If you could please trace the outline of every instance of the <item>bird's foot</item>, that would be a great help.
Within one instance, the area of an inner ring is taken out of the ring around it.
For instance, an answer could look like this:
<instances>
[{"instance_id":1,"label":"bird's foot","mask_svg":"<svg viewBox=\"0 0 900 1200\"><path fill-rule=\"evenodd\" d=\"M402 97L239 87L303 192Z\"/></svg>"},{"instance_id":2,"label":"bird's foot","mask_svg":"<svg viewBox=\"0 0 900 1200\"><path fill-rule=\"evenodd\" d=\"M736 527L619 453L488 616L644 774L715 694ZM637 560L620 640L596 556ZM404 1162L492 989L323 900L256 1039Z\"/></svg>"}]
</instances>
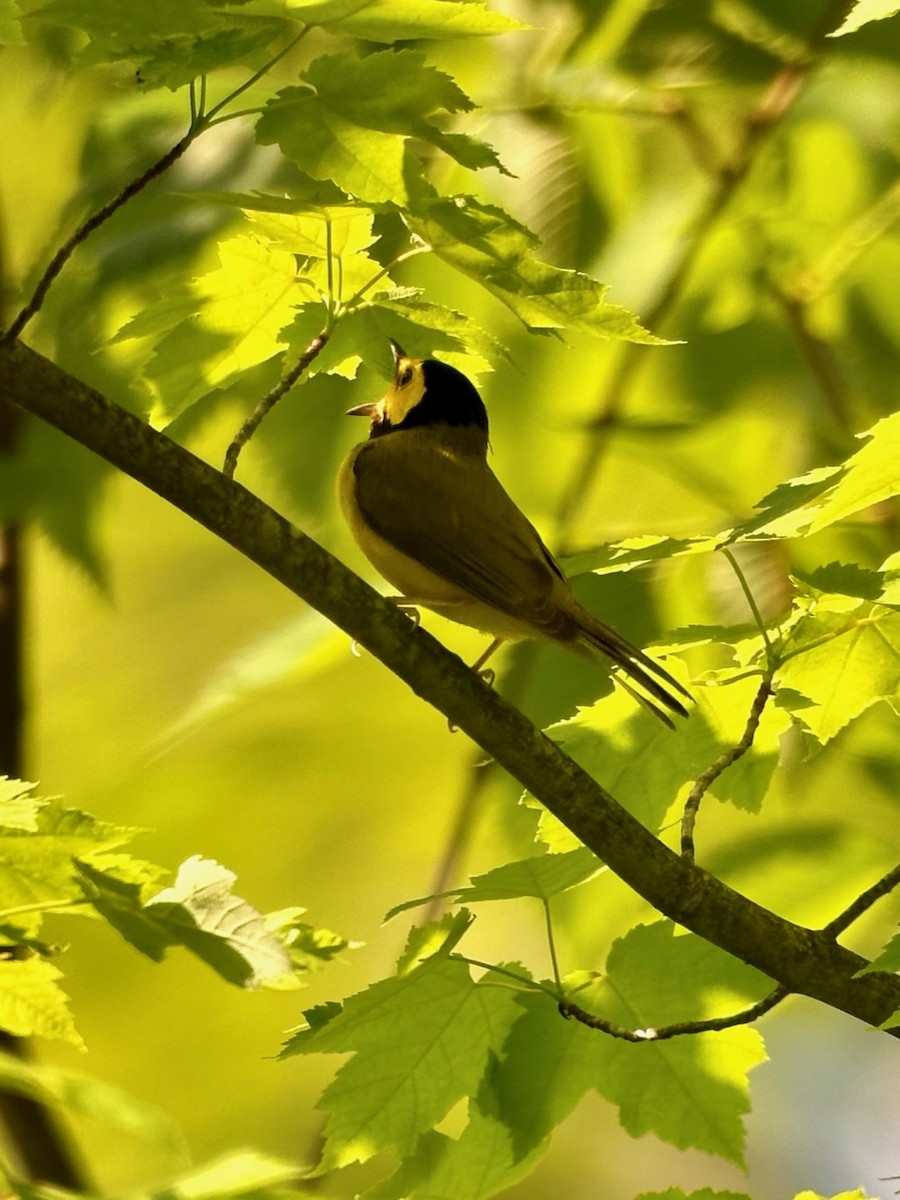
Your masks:
<instances>
[{"instance_id":1,"label":"bird's foot","mask_svg":"<svg viewBox=\"0 0 900 1200\"><path fill-rule=\"evenodd\" d=\"M419 627L421 620L421 616L417 605L404 596L390 596L385 598L404 612L410 619L414 627Z\"/></svg>"}]
</instances>

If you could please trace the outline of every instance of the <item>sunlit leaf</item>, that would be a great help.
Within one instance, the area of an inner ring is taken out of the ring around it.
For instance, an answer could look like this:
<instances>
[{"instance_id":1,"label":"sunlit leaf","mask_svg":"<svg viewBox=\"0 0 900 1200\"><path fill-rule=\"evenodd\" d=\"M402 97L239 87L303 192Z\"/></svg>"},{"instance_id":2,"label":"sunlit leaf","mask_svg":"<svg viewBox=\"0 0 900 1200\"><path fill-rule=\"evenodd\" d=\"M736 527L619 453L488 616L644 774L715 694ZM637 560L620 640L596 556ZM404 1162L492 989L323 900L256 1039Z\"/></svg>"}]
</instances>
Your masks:
<instances>
[{"instance_id":1,"label":"sunlit leaf","mask_svg":"<svg viewBox=\"0 0 900 1200\"><path fill-rule=\"evenodd\" d=\"M397 963L397 970L400 975L407 974L428 959L439 954L447 955L458 945L473 921L471 913L467 909L463 908L455 912L448 912L438 919L411 927L405 945Z\"/></svg>"},{"instance_id":2,"label":"sunlit leaf","mask_svg":"<svg viewBox=\"0 0 900 1200\"><path fill-rule=\"evenodd\" d=\"M144 908L174 940L185 945L229 981L245 987L272 986L290 975L292 964L283 944L267 930L265 918L245 901L233 894L234 874L213 861L194 856L180 866L175 884L148 900Z\"/></svg>"},{"instance_id":3,"label":"sunlit leaf","mask_svg":"<svg viewBox=\"0 0 900 1200\"><path fill-rule=\"evenodd\" d=\"M365 1200L395 1200L402 1196L427 1196L431 1200L482 1200L506 1190L530 1173L549 1147L549 1139L545 1139L526 1153L517 1153L513 1146L510 1131L489 1089L482 1088L478 1095L469 1101L467 1125L457 1138L435 1131L427 1132L419 1141L415 1153L405 1160L394 1175L363 1194Z\"/></svg>"},{"instance_id":4,"label":"sunlit leaf","mask_svg":"<svg viewBox=\"0 0 900 1200\"><path fill-rule=\"evenodd\" d=\"M468 903L529 897L545 900L588 880L604 868L594 854L585 847L580 847L572 851L560 854L544 854L499 866L481 875L473 876L471 885L441 894L443 897L454 896L456 902ZM401 912L427 902L436 897L426 897L405 902L391 908L385 917L386 922Z\"/></svg>"},{"instance_id":5,"label":"sunlit leaf","mask_svg":"<svg viewBox=\"0 0 900 1200\"><path fill-rule=\"evenodd\" d=\"M651 714L636 706L632 697L620 689L579 711L576 717L550 727L547 732L577 762L648 828L657 832L672 803L684 801L695 780L742 737L759 684L759 677L734 679L734 670L709 673L705 685L693 688L694 702L689 719L680 725L675 735ZM708 795L753 811L759 808L779 759L780 737L792 723L789 714L771 703L765 708L750 751L726 768L710 786ZM568 843L554 834L550 842L556 849ZM541 824L545 834L550 834L553 822Z\"/></svg>"},{"instance_id":6,"label":"sunlit leaf","mask_svg":"<svg viewBox=\"0 0 900 1200\"><path fill-rule=\"evenodd\" d=\"M92 859L128 841L135 831L101 822L76 809L66 808L54 801L46 801L37 809L33 829L0 829L0 911L38 905L49 907L54 904L65 905L84 897L74 859Z\"/></svg>"},{"instance_id":7,"label":"sunlit leaf","mask_svg":"<svg viewBox=\"0 0 900 1200\"><path fill-rule=\"evenodd\" d=\"M225 386L242 372L265 361L283 349L278 343L279 332L293 318L293 306L308 298L298 284L297 264L293 253L269 245L257 237L239 233L219 246L220 267L193 282L198 316L192 321L179 319L179 309L166 297L161 303L177 322L159 341L145 371L156 389L157 401L151 416L154 423L165 424L206 393Z\"/></svg>"},{"instance_id":8,"label":"sunlit leaf","mask_svg":"<svg viewBox=\"0 0 900 1200\"><path fill-rule=\"evenodd\" d=\"M318 179L330 179L351 196L373 203L406 202L406 150L409 137L428 142L469 167L500 166L495 154L485 144L461 134L448 135L428 118L438 111L453 113L471 110L472 103L447 74L426 63L425 55L417 51L378 51L364 58L346 53L316 58L302 74L305 86L283 88L266 106L257 125L257 139L262 145L276 144L306 173Z\"/></svg>"},{"instance_id":9,"label":"sunlit leaf","mask_svg":"<svg viewBox=\"0 0 900 1200\"><path fill-rule=\"evenodd\" d=\"M832 32L829 36L836 37L854 32L864 25L871 21L893 17L900 9L894 0L857 0L854 6L838 29Z\"/></svg>"},{"instance_id":10,"label":"sunlit leaf","mask_svg":"<svg viewBox=\"0 0 900 1200\"><path fill-rule=\"evenodd\" d=\"M83 1049L83 1042L74 1025L68 1006L68 1000L57 982L61 973L56 967L38 958L0 961L0 1028L17 1037L38 1036L63 1041Z\"/></svg>"},{"instance_id":11,"label":"sunlit leaf","mask_svg":"<svg viewBox=\"0 0 900 1200\"><path fill-rule=\"evenodd\" d=\"M294 920L268 920L232 891L235 875L215 862L195 856L181 865L174 886L161 891L148 887L146 880L130 878L113 862L96 867L83 863L82 872L90 886L89 899L95 909L134 947L155 961L161 961L170 947L183 945L229 982L242 987L294 987L300 985L294 971L295 964L286 945L298 935Z\"/></svg>"},{"instance_id":12,"label":"sunlit leaf","mask_svg":"<svg viewBox=\"0 0 900 1200\"><path fill-rule=\"evenodd\" d=\"M331 962L346 949L357 948L361 943L351 942L330 930L317 928L301 919L306 910L296 907L267 914L264 919L265 929L274 935L287 952L295 970L308 971L315 970Z\"/></svg>"},{"instance_id":13,"label":"sunlit leaf","mask_svg":"<svg viewBox=\"0 0 900 1200\"><path fill-rule=\"evenodd\" d=\"M803 710L803 722L820 742L827 742L853 720L880 700L896 696L900 685L900 614L888 609L863 605L847 611L837 611L822 602L796 626L787 645L791 651L800 651L783 663L777 672L776 681L812 700L816 707Z\"/></svg>"},{"instance_id":14,"label":"sunlit leaf","mask_svg":"<svg viewBox=\"0 0 900 1200\"><path fill-rule=\"evenodd\" d=\"M551 332L569 328L600 336L652 343L661 340L644 330L630 311L605 301L607 287L580 272L555 267L536 259L534 235L498 207L481 203L470 196L442 197L419 188L408 222L411 231L441 258L475 280L509 307L531 331Z\"/></svg>"},{"instance_id":15,"label":"sunlit leaf","mask_svg":"<svg viewBox=\"0 0 900 1200\"><path fill-rule=\"evenodd\" d=\"M531 897L546 900L589 879L602 869L602 865L593 853L583 848L561 855L545 854L503 865L473 878L470 886L460 891L459 896L467 902Z\"/></svg>"},{"instance_id":16,"label":"sunlit leaf","mask_svg":"<svg viewBox=\"0 0 900 1200\"><path fill-rule=\"evenodd\" d=\"M149 1200L218 1200L229 1197L251 1196L259 1200L285 1195L284 1185L297 1180L303 1172L301 1166L254 1151L242 1150L225 1156L196 1168L172 1181L161 1188L147 1193Z\"/></svg>"},{"instance_id":17,"label":"sunlit leaf","mask_svg":"<svg viewBox=\"0 0 900 1200\"><path fill-rule=\"evenodd\" d=\"M201 0L159 0L151 5L134 3L125 8L110 0L52 0L39 10L39 17L81 29L90 39L90 56L93 61L127 60L137 64L141 85L179 87L200 75L243 60L268 46L286 27L285 22L274 17L247 16L237 11L218 10Z\"/></svg>"},{"instance_id":18,"label":"sunlit leaf","mask_svg":"<svg viewBox=\"0 0 900 1200\"><path fill-rule=\"evenodd\" d=\"M331 30L380 42L429 38L436 39L490 35L529 27L512 17L491 10L479 1L449 4L441 0L310 0L287 0L290 13L306 22L323 24Z\"/></svg>"},{"instance_id":19,"label":"sunlit leaf","mask_svg":"<svg viewBox=\"0 0 900 1200\"><path fill-rule=\"evenodd\" d=\"M38 814L47 802L30 795L37 785L3 776L0 780L0 827L7 829L16 829L32 833L37 832Z\"/></svg>"},{"instance_id":20,"label":"sunlit leaf","mask_svg":"<svg viewBox=\"0 0 900 1200\"><path fill-rule=\"evenodd\" d=\"M797 1193L792 1200L877 1200L877 1198L870 1197L862 1188L845 1191L831 1196L827 1196L807 1190Z\"/></svg>"},{"instance_id":21,"label":"sunlit leaf","mask_svg":"<svg viewBox=\"0 0 900 1200\"><path fill-rule=\"evenodd\" d=\"M875 971L881 971L900 972L900 933L889 940L876 957L866 966L861 970L860 974L869 973Z\"/></svg>"},{"instance_id":22,"label":"sunlit leaf","mask_svg":"<svg viewBox=\"0 0 900 1200\"><path fill-rule=\"evenodd\" d=\"M749 1110L747 1072L765 1058L758 1033L742 1028L660 1042L628 1043L597 1032L574 1020L561 1021L553 1000L536 992L520 994L518 1004L524 1011L505 1042L503 1056L490 1080L501 1115L510 1132L514 1159L529 1154L571 1110L586 1091L594 1088L618 1106L623 1127L635 1137L650 1132L683 1149L691 1145L740 1163L743 1150L742 1116ZM634 929L612 947L604 979L574 989L574 999L582 1008L628 1028L651 1029L667 1023L734 1011L765 988L763 977L696 937L675 937L668 921Z\"/></svg>"},{"instance_id":23,"label":"sunlit leaf","mask_svg":"<svg viewBox=\"0 0 900 1200\"><path fill-rule=\"evenodd\" d=\"M382 980L345 1001L342 1012L301 1042L289 1042L283 1053L353 1053L353 1057L340 1069L319 1102L329 1114L321 1169L331 1169L367 1159L389 1146L406 1156L414 1150L418 1137L444 1117L455 1102L476 1090L491 1052L498 1053L504 1037L517 1012L511 990L475 985L465 963L437 954L403 976Z\"/></svg>"}]
</instances>

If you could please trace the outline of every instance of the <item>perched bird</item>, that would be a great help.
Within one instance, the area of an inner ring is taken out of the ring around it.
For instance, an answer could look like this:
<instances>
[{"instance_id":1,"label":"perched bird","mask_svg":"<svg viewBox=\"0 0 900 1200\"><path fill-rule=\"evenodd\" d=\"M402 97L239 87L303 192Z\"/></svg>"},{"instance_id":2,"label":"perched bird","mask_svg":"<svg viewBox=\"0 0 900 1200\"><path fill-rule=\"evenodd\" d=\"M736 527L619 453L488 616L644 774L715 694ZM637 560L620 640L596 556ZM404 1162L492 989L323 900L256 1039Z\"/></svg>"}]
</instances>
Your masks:
<instances>
[{"instance_id":1,"label":"perched bird","mask_svg":"<svg viewBox=\"0 0 900 1200\"><path fill-rule=\"evenodd\" d=\"M688 715L677 693L688 698L690 694L658 663L589 613L575 597L562 572L538 534L501 485L487 463L488 416L477 389L460 371L436 359L412 359L392 340L395 371L392 383L382 400L350 409L349 414L371 418L369 439L354 448L341 467L337 486L342 509L356 541L370 562L402 595L393 599L407 607L423 606L448 618L491 635L495 639L473 668L478 670L502 640L545 637L582 652L598 650L614 661L636 686L627 690L670 726L668 712Z\"/></svg>"}]
</instances>

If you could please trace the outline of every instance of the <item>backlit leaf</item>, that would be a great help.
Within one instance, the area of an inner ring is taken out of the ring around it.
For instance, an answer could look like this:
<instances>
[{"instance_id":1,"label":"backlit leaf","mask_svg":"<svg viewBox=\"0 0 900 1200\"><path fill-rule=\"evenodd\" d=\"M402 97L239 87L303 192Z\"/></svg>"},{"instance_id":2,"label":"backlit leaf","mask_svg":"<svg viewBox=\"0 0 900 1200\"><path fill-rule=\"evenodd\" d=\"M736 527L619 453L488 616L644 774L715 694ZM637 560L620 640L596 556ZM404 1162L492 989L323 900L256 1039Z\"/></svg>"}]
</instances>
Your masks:
<instances>
[{"instance_id":1,"label":"backlit leaf","mask_svg":"<svg viewBox=\"0 0 900 1200\"><path fill-rule=\"evenodd\" d=\"M509 16L490 10L481 2L449 3L444 0L352 0L348 3L341 0L313 0L309 3L289 0L291 14L307 22L324 24L331 30L385 43L423 38L436 39L490 35L529 27Z\"/></svg>"},{"instance_id":2,"label":"backlit leaf","mask_svg":"<svg viewBox=\"0 0 900 1200\"><path fill-rule=\"evenodd\" d=\"M900 11L900 7L892 0L858 0L838 29L832 32L829 36L836 37L854 32L870 21L884 19L892 17Z\"/></svg>"},{"instance_id":3,"label":"backlit leaf","mask_svg":"<svg viewBox=\"0 0 900 1200\"><path fill-rule=\"evenodd\" d=\"M39 1036L63 1041L83 1049L83 1041L74 1026L66 997L57 982L61 974L56 967L38 958L30 958L19 961L13 960L0 961L0 1028L17 1037Z\"/></svg>"},{"instance_id":4,"label":"backlit leaf","mask_svg":"<svg viewBox=\"0 0 900 1200\"><path fill-rule=\"evenodd\" d=\"M863 605L847 611L837 611L822 602L794 628L788 648L802 650L779 667L776 677L778 682L808 698L816 706L802 711L803 722L820 742L827 742L853 720L880 700L896 696L900 687L900 613L876 606Z\"/></svg>"},{"instance_id":5,"label":"backlit leaf","mask_svg":"<svg viewBox=\"0 0 900 1200\"><path fill-rule=\"evenodd\" d=\"M530 330L548 333L570 328L600 336L654 343L661 341L640 326L635 316L626 309L605 302L607 287L580 272L555 267L534 258L535 242L532 234L497 206L483 204L470 196L441 197L420 188L407 221L412 232L441 258L475 280L509 307Z\"/></svg>"},{"instance_id":6,"label":"backlit leaf","mask_svg":"<svg viewBox=\"0 0 900 1200\"><path fill-rule=\"evenodd\" d=\"M380 981L348 999L339 1015L304 1039L289 1042L283 1053L353 1053L321 1097L320 1106L329 1112L322 1169L331 1169L367 1159L389 1146L406 1156L414 1150L418 1137L443 1118L457 1100L475 1091L491 1054L499 1052L504 1036L517 1012L510 989L475 985L465 964L442 953L428 958L405 975Z\"/></svg>"},{"instance_id":7,"label":"backlit leaf","mask_svg":"<svg viewBox=\"0 0 900 1200\"><path fill-rule=\"evenodd\" d=\"M325 56L313 61L301 76L306 86L283 88L266 106L257 125L257 139L262 145L275 144L309 176L334 182L348 194L371 203L405 203L407 196L406 169L407 140L412 137L428 142L469 167L500 166L495 154L482 144L461 134L448 135L428 118L436 112L456 113L471 110L473 104L448 75L427 63L421 51L382 51L361 58L348 53Z\"/></svg>"}]
</instances>

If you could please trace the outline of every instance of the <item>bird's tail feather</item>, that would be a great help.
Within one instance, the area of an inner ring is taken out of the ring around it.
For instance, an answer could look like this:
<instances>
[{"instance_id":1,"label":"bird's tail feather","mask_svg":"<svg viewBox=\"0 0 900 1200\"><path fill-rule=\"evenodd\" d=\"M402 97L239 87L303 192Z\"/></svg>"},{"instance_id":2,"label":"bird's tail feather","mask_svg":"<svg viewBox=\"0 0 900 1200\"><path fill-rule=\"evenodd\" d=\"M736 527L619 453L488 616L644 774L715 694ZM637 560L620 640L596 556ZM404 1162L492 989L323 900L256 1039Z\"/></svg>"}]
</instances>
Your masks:
<instances>
[{"instance_id":1,"label":"bird's tail feather","mask_svg":"<svg viewBox=\"0 0 900 1200\"><path fill-rule=\"evenodd\" d=\"M663 667L612 629L585 613L586 620L579 622L580 641L585 645L600 651L618 665L631 682L620 680L632 696L670 727L675 727L666 709L685 718L689 713L677 695L690 699L690 693ZM635 689L630 683L638 685Z\"/></svg>"}]
</instances>

